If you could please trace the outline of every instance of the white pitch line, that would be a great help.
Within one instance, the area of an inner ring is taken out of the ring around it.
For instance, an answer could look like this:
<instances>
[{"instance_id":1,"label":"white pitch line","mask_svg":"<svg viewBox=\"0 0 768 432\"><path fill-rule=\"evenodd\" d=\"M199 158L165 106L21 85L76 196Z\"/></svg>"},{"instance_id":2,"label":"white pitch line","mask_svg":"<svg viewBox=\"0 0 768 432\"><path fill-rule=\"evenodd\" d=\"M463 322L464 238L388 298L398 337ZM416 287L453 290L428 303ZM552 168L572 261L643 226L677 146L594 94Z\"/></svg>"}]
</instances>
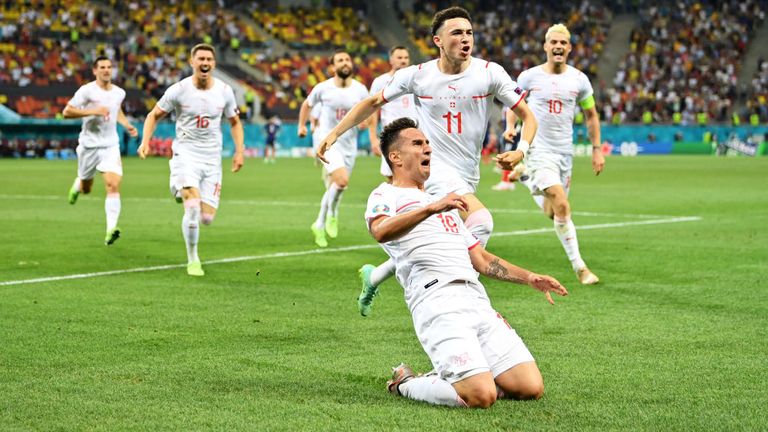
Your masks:
<instances>
[{"instance_id":1,"label":"white pitch line","mask_svg":"<svg viewBox=\"0 0 768 432\"><path fill-rule=\"evenodd\" d=\"M224 201L225 204L242 205L276 206L295 207L317 207L318 203L310 202L270 201L229 199ZM638 214L575 211L571 213L576 216L595 217L620 217L634 219L649 219L670 218L677 217L670 215L660 215ZM0 194L0 199L46 200L53 200L66 202L66 197L62 195L34 195L12 194ZM542 210L536 209L489 208L492 213L509 214L540 214ZM170 198L156 198L126 197L120 198L124 201L135 202L154 202L165 203L171 205L176 205L175 201ZM345 203L343 207L350 208L365 208L365 204L355 204ZM91 200L102 199L98 198L86 197L80 199Z\"/></svg>"},{"instance_id":2,"label":"white pitch line","mask_svg":"<svg viewBox=\"0 0 768 432\"><path fill-rule=\"evenodd\" d=\"M52 282L75 279L81 279L122 274L146 272L182 268L187 264L172 264L166 265L88 273L30 279L6 281L0 282L0 286L5 286ZM334 248L316 249L292 252L282 252L270 254L235 257L206 261L202 264L208 265L267 259L300 256L378 248L379 244L368 244ZM579 226L577 230L589 230L632 226L700 221L703 217L693 216L663 219L586 225ZM552 232L552 227L544 228L493 233L492 237L518 236Z\"/></svg>"}]
</instances>

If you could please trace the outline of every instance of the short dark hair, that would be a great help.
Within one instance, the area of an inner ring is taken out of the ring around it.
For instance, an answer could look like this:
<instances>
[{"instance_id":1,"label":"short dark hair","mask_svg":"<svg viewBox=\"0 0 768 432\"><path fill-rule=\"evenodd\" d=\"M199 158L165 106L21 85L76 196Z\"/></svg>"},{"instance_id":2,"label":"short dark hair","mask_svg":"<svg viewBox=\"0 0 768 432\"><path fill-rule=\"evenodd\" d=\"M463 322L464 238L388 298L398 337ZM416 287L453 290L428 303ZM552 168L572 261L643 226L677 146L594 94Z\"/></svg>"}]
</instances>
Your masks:
<instances>
[{"instance_id":1,"label":"short dark hair","mask_svg":"<svg viewBox=\"0 0 768 432\"><path fill-rule=\"evenodd\" d=\"M450 19L457 18L462 18L466 19L471 22L471 17L468 11L460 6L454 6L437 12L434 16L432 23L432 34L434 37L445 21Z\"/></svg>"},{"instance_id":2,"label":"short dark hair","mask_svg":"<svg viewBox=\"0 0 768 432\"><path fill-rule=\"evenodd\" d=\"M337 49L329 56L328 60L331 65L333 65L335 57L337 54L341 54L343 53L349 55L351 59L351 55L347 50L343 49Z\"/></svg>"},{"instance_id":3,"label":"short dark hair","mask_svg":"<svg viewBox=\"0 0 768 432\"><path fill-rule=\"evenodd\" d=\"M204 43L201 43L196 45L191 49L190 54L190 58L193 58L195 56L196 52L201 50L210 51L213 55L215 60L216 54L215 49L212 45Z\"/></svg>"},{"instance_id":4,"label":"short dark hair","mask_svg":"<svg viewBox=\"0 0 768 432\"><path fill-rule=\"evenodd\" d=\"M397 46L393 46L389 51L389 56L393 55L394 52L398 50L404 50L409 51L407 47L400 45L395 45Z\"/></svg>"},{"instance_id":5,"label":"short dark hair","mask_svg":"<svg viewBox=\"0 0 768 432\"><path fill-rule=\"evenodd\" d=\"M110 61L111 64L111 59L110 59L107 57L102 55L95 58L92 64L92 68L95 69L98 67L98 63L101 61Z\"/></svg>"},{"instance_id":6,"label":"short dark hair","mask_svg":"<svg viewBox=\"0 0 768 432\"><path fill-rule=\"evenodd\" d=\"M396 143L401 132L406 129L418 127L416 122L412 119L407 117L401 117L391 122L385 126L379 136L381 151L390 169L392 169L392 163L389 159L388 154L390 150Z\"/></svg>"}]
</instances>

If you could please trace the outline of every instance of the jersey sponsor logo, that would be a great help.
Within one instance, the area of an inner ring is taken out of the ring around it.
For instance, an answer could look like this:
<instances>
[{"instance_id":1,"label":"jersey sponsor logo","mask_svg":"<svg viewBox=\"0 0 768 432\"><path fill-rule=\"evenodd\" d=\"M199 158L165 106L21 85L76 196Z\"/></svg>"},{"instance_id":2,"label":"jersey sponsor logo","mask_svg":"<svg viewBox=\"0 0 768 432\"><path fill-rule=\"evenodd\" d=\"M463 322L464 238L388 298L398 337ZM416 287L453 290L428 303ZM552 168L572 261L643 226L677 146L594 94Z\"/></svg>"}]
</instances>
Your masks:
<instances>
[{"instance_id":1,"label":"jersey sponsor logo","mask_svg":"<svg viewBox=\"0 0 768 432\"><path fill-rule=\"evenodd\" d=\"M455 92L458 91L456 86L451 85L446 86L451 90Z\"/></svg>"},{"instance_id":2,"label":"jersey sponsor logo","mask_svg":"<svg viewBox=\"0 0 768 432\"><path fill-rule=\"evenodd\" d=\"M390 209L386 204L379 204L375 206L374 206L372 210L373 215L374 214L383 213L387 213L391 210Z\"/></svg>"}]
</instances>

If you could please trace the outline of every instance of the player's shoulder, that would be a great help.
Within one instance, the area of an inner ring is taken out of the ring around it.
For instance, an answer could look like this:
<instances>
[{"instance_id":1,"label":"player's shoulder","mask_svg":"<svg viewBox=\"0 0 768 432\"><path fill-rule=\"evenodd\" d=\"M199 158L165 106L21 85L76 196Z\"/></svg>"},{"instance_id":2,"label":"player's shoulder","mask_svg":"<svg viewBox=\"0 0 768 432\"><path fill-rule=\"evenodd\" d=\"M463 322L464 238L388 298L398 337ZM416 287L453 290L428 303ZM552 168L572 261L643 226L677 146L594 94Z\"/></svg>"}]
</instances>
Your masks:
<instances>
[{"instance_id":1,"label":"player's shoulder","mask_svg":"<svg viewBox=\"0 0 768 432\"><path fill-rule=\"evenodd\" d=\"M375 200L379 199L383 200L387 199L391 197L393 192L393 188L392 185L386 182L383 182L373 189L369 195L369 200Z\"/></svg>"},{"instance_id":2,"label":"player's shoulder","mask_svg":"<svg viewBox=\"0 0 768 432\"><path fill-rule=\"evenodd\" d=\"M544 70L544 64L539 64L541 65L534 66L521 72L519 76L521 78L544 76L546 73Z\"/></svg>"}]
</instances>

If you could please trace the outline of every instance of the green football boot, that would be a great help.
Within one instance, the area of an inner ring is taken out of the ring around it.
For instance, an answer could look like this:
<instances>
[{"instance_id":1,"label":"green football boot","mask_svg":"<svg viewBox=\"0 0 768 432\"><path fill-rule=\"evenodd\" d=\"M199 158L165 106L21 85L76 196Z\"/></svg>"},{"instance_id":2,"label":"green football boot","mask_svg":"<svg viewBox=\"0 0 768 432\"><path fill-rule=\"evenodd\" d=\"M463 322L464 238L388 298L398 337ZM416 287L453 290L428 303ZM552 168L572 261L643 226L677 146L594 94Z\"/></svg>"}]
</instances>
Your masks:
<instances>
[{"instance_id":1,"label":"green football boot","mask_svg":"<svg viewBox=\"0 0 768 432\"><path fill-rule=\"evenodd\" d=\"M365 264L359 269L359 273L362 284L362 289L358 298L358 307L359 311L362 316L368 316L371 312L373 300L378 293L378 287L373 285L370 281L371 272L377 267L369 264Z\"/></svg>"}]
</instances>

